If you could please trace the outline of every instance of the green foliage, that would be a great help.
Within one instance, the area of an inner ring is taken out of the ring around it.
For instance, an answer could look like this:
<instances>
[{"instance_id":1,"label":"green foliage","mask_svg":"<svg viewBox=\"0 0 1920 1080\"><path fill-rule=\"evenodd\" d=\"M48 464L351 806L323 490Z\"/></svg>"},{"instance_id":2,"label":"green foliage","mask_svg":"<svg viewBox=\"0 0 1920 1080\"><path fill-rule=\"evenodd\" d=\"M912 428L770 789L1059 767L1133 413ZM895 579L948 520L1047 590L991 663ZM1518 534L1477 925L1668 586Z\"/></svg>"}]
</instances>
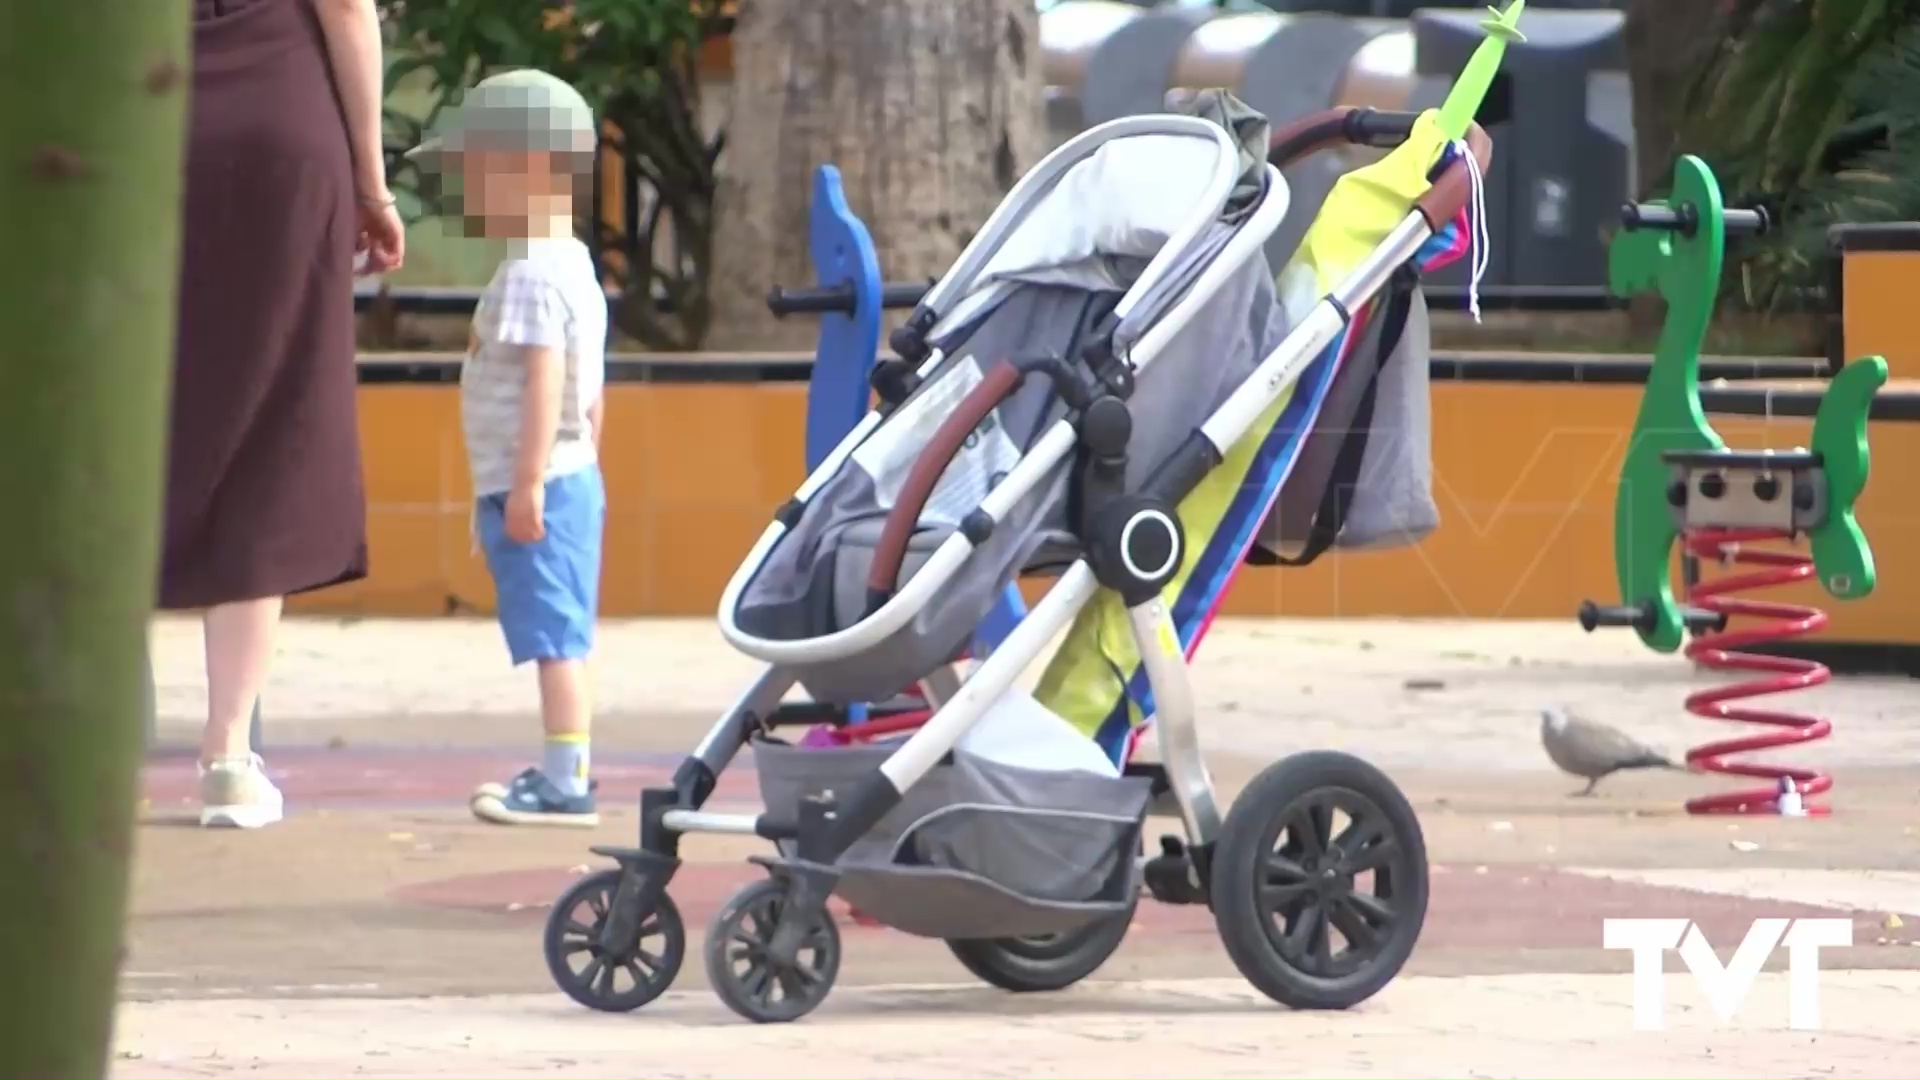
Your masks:
<instances>
[{"instance_id":1,"label":"green foliage","mask_svg":"<svg viewBox=\"0 0 1920 1080\"><path fill-rule=\"evenodd\" d=\"M617 283L621 298L613 313L618 329L650 349L697 349L711 318L708 284L711 254L714 165L723 140L704 134L698 112L697 58L700 44L728 29L720 0L379 0L391 58L386 76L389 181L414 215L435 213L438 196L431 178L402 156L471 85L493 71L525 67L542 69L576 86L605 124L600 154L617 159L634 192L624 202L631 216L623 227L613 224L621 205L595 205L584 222L606 274ZM406 89L425 84L424 101L405 108Z\"/></svg>"},{"instance_id":2,"label":"green foliage","mask_svg":"<svg viewBox=\"0 0 1920 1080\"><path fill-rule=\"evenodd\" d=\"M1731 205L1765 204L1785 226L1734 251L1728 288L1750 307L1771 311L1820 281L1828 226L1838 223L1920 218L1920 0L1739 0L1729 18L1730 41L1684 101L1678 147L1708 159L1719 176Z\"/></svg>"}]
</instances>

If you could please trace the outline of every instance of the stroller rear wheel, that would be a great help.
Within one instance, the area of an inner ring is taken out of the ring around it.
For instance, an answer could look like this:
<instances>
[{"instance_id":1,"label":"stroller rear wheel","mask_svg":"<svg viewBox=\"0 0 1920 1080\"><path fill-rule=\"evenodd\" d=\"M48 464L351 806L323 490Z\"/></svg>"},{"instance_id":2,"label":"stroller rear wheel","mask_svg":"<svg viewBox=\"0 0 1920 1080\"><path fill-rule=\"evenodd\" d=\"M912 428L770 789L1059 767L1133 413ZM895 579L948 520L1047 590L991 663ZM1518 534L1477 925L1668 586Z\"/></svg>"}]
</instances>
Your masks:
<instances>
[{"instance_id":1,"label":"stroller rear wheel","mask_svg":"<svg viewBox=\"0 0 1920 1080\"><path fill-rule=\"evenodd\" d=\"M1095 973L1118 949L1131 925L1133 906L1072 932L1013 938L948 940L947 945L957 960L971 973L993 987L1016 993L1057 991L1071 986Z\"/></svg>"},{"instance_id":2,"label":"stroller rear wheel","mask_svg":"<svg viewBox=\"0 0 1920 1080\"><path fill-rule=\"evenodd\" d=\"M606 870L580 879L554 903L542 939L547 966L557 986L573 1000L589 1008L609 1012L630 1012L653 1001L670 986L680 970L685 950L684 922L669 896L662 893L652 911L628 913L631 941L621 943L605 941L624 870Z\"/></svg>"},{"instance_id":3,"label":"stroller rear wheel","mask_svg":"<svg viewBox=\"0 0 1920 1080\"><path fill-rule=\"evenodd\" d=\"M1370 998L1397 975L1411 953L1423 924L1428 896L1428 869L1422 833L1411 805L1391 780L1368 762L1337 752L1310 752L1283 759L1262 772L1235 800L1216 845L1211 873L1213 910L1223 944L1237 968L1256 988L1279 1003L1295 1009L1346 1009Z\"/></svg>"},{"instance_id":4,"label":"stroller rear wheel","mask_svg":"<svg viewBox=\"0 0 1920 1080\"><path fill-rule=\"evenodd\" d=\"M787 883L776 878L755 882L742 889L717 913L705 943L705 961L710 982L723 1003L740 1016L758 1023L794 1021L810 1012L826 999L835 981L841 958L841 941L831 916L823 907L805 924L794 956L784 961L773 954L776 929L789 901Z\"/></svg>"}]
</instances>

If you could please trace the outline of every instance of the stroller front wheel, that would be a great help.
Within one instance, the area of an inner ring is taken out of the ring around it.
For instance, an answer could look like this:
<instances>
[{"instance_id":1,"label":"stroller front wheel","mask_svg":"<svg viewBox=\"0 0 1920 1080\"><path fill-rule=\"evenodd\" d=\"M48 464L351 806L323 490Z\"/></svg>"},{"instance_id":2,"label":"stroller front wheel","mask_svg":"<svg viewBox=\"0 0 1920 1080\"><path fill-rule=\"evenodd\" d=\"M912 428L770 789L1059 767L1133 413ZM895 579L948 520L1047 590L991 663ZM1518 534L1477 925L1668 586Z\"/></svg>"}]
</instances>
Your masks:
<instances>
[{"instance_id":1,"label":"stroller front wheel","mask_svg":"<svg viewBox=\"0 0 1920 1080\"><path fill-rule=\"evenodd\" d=\"M607 870L580 879L556 901L549 915L543 937L543 949L549 970L558 988L579 1004L604 1012L630 1012L652 1002L671 985L683 964L686 941L684 923L671 898L662 893L651 911L625 913L627 929L608 933L619 897L623 870ZM625 937L625 941L609 940L613 936Z\"/></svg>"},{"instance_id":2,"label":"stroller front wheel","mask_svg":"<svg viewBox=\"0 0 1920 1080\"><path fill-rule=\"evenodd\" d=\"M1049 992L1065 989L1092 975L1116 952L1130 928L1134 911L1131 905L1126 910L1070 932L1018 938L948 940L947 944L954 957L971 973L989 985L1014 993Z\"/></svg>"},{"instance_id":3,"label":"stroller front wheel","mask_svg":"<svg viewBox=\"0 0 1920 1080\"><path fill-rule=\"evenodd\" d=\"M715 993L734 1013L757 1023L791 1022L805 1016L825 1000L834 985L841 959L841 941L832 917L823 906L804 922L794 955L784 959L774 954L775 935L789 901L787 883L776 878L754 882L738 892L717 914L703 946L707 972Z\"/></svg>"},{"instance_id":4,"label":"stroller front wheel","mask_svg":"<svg viewBox=\"0 0 1920 1080\"><path fill-rule=\"evenodd\" d=\"M1217 927L1230 958L1248 981L1273 1000L1294 1009L1347 1009L1373 996L1397 975L1410 955L1422 928L1428 897L1428 868L1422 833L1415 812L1401 791L1379 769L1351 755L1325 751L1299 754L1275 763L1254 779L1233 803L1214 853L1211 894Z\"/></svg>"}]
</instances>

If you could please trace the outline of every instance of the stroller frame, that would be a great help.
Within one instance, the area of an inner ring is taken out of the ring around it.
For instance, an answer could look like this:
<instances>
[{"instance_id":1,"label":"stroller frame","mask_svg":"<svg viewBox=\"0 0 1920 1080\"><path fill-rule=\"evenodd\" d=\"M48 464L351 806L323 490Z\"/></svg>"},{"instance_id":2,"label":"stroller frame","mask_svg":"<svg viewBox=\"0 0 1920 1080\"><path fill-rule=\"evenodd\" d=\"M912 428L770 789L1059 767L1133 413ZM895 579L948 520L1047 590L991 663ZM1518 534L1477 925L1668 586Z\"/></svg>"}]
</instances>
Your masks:
<instances>
[{"instance_id":1,"label":"stroller frame","mask_svg":"<svg viewBox=\"0 0 1920 1080\"><path fill-rule=\"evenodd\" d=\"M1406 856L1418 861L1416 924L1387 970L1350 986L1310 989L1271 972L1259 917L1212 887L1216 860L1256 859L1278 805L1243 827L1224 819L1203 757L1186 657L1161 590L1182 565L1184 540L1176 508L1264 412L1347 328L1353 316L1453 213L1434 209L1464 195L1462 175L1438 201L1423 199L1286 337L1138 489L1088 483L1080 553L1018 625L963 679L955 666L938 667L920 682L932 716L850 789L802 799L797 813L721 813L702 808L741 748L781 727L843 722L844 712L829 704L781 703L805 664L859 652L898 629L951 578L1006 514L1063 462L1082 450L1120 476L1130 426L1124 400L1132 381L1246 260L1256 255L1287 213L1287 188L1271 163L1261 201L1192 285L1126 349L1105 394L1072 396L1068 373L1012 363L996 365L920 452L936 479L959 441L1029 374L1052 376L1074 410L1051 426L897 591L871 593L865 617L837 632L805 640L770 640L742 631L733 614L744 588L819 487L944 358L926 340L967 314L965 301L994 252L1065 172L1114 139L1149 134L1212 140L1223 156L1206 204L1162 246L1107 320L1109 333L1192 247L1225 204L1239 170L1236 146L1223 128L1194 116L1152 115L1111 120L1068 141L1020 180L944 277L925 296L890 343L902 359L883 361L873 380L882 400L823 460L765 530L725 590L718 616L727 641L768 665L680 764L668 786L643 791L637 848L594 847L620 867L581 881L554 906L554 923L567 918L577 896L598 895L591 953L605 971L583 979L558 955L550 924L548 963L562 989L581 1003L613 1012L637 1008L666 990L684 955L684 930L665 890L680 864L679 839L690 832L750 835L789 845L790 858L755 858L772 874L723 907L707 945L716 990L736 1012L758 1021L795 1020L823 1000L838 967L838 936L825 907L838 879L835 861L953 751L957 742L1103 587L1121 595L1154 698L1161 767L1126 765L1126 774L1147 776L1177 804L1185 841L1163 840L1163 857L1146 864L1146 885L1157 900L1212 905L1235 964L1266 994L1296 1007L1344 1008L1376 992L1403 964L1425 906L1425 857L1416 819L1401 793L1372 766L1343 754L1304 754L1278 762L1243 792L1240 802L1269 800L1297 790L1304 769L1382 805ZM1281 163L1338 142L1390 147L1407 138L1417 115L1338 108L1274 130L1270 161ZM749 920L773 924L756 947L782 964L786 1002L768 1004L713 969ZM630 959L649 933L666 939L646 979ZM910 533L925 499L923 491L892 508ZM636 989L614 995L610 976L617 961L635 973ZM795 956L818 949L812 968L792 968ZM1483 158L1489 143L1476 128L1469 144ZM1116 933L1092 966L1119 944Z\"/></svg>"}]
</instances>

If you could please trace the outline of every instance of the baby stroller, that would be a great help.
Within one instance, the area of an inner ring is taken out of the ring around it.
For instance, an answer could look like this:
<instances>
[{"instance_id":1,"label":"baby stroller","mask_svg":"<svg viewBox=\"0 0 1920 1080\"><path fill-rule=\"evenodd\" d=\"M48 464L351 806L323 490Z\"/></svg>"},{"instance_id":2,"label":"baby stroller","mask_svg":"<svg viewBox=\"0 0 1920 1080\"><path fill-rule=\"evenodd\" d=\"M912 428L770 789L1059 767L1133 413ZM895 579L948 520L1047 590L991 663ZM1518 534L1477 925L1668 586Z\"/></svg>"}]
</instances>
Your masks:
<instances>
[{"instance_id":1,"label":"baby stroller","mask_svg":"<svg viewBox=\"0 0 1920 1080\"><path fill-rule=\"evenodd\" d=\"M729 1008L754 1021L794 1021L826 999L842 953L827 901L837 894L882 924L947 942L963 965L1009 991L1059 990L1093 973L1124 939L1142 887L1159 902L1209 905L1230 958L1256 988L1292 1008L1347 1008L1378 992L1405 964L1424 920L1428 875L1420 826L1403 794L1377 769L1342 753L1296 754L1260 773L1222 818L1201 754L1185 663L1234 568L1253 551L1291 562L1397 530L1404 541L1432 527L1421 436L1366 440L1401 410L1425 423L1425 338L1412 268L1460 248L1462 217L1492 148L1478 127L1444 138L1436 116L1339 109L1275 130L1229 97L1209 92L1182 114L1123 117L1071 139L1023 178L890 342L897 356L875 369L879 404L813 472L755 544L720 600L723 636L768 666L663 787L642 793L639 847L593 849L619 866L581 879L555 902L543 944L562 991L589 1008L628 1012L664 993L685 959L686 930L668 891L685 833L751 834L773 842L767 875L723 904L704 942L710 983ZM1327 238L1274 285L1261 248L1288 211L1279 162L1344 141L1391 147L1419 183L1394 189L1392 167L1361 176L1347 197L1372 213L1368 247L1345 261ZM890 741L809 749L781 741L780 730L837 721L847 703L884 699L916 683L934 712L915 732ZM963 678L956 664L1007 581L1021 574L1058 575L1043 600ZM750 745L766 812L744 815L703 810L721 772ZM1185 828L1150 861L1138 859L1145 818L1156 801L1170 802ZM1094 667L1126 691L1118 732L1080 670ZM1152 717L1162 763L1132 762L1133 708ZM1066 631L1037 698L1014 689L1019 673ZM1385 469L1411 488L1364 479ZM797 684L812 701L782 703ZM1470 87L1469 117L1487 80Z\"/></svg>"}]
</instances>

